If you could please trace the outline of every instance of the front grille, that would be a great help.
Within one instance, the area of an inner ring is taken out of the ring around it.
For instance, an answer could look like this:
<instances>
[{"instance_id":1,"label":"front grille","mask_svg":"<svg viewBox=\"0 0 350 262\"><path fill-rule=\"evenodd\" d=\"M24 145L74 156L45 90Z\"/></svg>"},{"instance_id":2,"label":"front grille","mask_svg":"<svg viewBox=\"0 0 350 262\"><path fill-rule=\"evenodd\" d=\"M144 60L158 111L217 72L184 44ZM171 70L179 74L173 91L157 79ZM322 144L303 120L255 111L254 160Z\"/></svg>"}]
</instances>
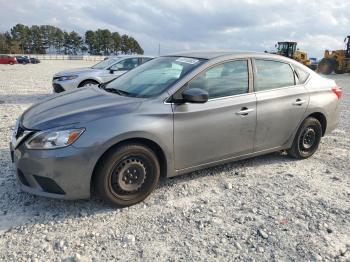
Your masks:
<instances>
[{"instance_id":1,"label":"front grille","mask_svg":"<svg viewBox=\"0 0 350 262\"><path fill-rule=\"evenodd\" d=\"M42 189L46 192L51 193L64 195L65 193L61 187L52 179L45 177L34 175L35 180L36 180Z\"/></svg>"},{"instance_id":2,"label":"front grille","mask_svg":"<svg viewBox=\"0 0 350 262\"><path fill-rule=\"evenodd\" d=\"M28 181L21 170L17 169L17 174L19 179L22 184L29 187L30 185Z\"/></svg>"},{"instance_id":3,"label":"front grille","mask_svg":"<svg viewBox=\"0 0 350 262\"><path fill-rule=\"evenodd\" d=\"M53 83L53 88L55 93L65 92L63 91L65 91L62 86L56 83Z\"/></svg>"}]
</instances>

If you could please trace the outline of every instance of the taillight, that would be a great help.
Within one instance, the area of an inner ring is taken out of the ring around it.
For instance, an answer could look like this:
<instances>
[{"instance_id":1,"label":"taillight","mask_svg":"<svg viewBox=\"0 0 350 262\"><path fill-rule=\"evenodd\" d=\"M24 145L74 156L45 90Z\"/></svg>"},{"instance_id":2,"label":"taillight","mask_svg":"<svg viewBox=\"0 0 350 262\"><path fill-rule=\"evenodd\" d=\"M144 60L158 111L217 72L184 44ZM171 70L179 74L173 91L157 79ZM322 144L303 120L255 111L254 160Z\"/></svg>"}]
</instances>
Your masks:
<instances>
[{"instance_id":1,"label":"taillight","mask_svg":"<svg viewBox=\"0 0 350 262\"><path fill-rule=\"evenodd\" d=\"M332 88L332 90L336 95L338 98L339 99L341 99L342 95L342 89L340 87L336 86Z\"/></svg>"}]
</instances>

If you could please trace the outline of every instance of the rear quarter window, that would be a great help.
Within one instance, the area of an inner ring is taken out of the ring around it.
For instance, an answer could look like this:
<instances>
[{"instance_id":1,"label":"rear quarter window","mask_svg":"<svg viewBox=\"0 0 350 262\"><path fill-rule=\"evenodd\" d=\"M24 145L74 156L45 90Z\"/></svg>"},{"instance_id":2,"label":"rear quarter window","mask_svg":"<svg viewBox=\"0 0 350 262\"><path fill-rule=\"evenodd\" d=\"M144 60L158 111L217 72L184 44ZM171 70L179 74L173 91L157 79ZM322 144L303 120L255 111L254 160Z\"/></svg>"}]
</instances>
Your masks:
<instances>
[{"instance_id":1,"label":"rear quarter window","mask_svg":"<svg viewBox=\"0 0 350 262\"><path fill-rule=\"evenodd\" d=\"M297 75L299 85L300 84L304 84L307 80L310 74L305 70L300 67L301 66L293 65L295 71Z\"/></svg>"}]
</instances>

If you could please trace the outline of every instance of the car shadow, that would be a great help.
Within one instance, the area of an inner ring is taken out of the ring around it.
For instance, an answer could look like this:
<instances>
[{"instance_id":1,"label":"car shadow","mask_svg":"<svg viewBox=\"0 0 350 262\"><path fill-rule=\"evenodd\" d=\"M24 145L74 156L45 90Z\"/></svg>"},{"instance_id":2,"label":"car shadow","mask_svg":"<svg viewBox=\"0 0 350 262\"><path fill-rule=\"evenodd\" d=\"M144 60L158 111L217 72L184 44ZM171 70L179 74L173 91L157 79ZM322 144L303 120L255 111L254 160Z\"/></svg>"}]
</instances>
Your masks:
<instances>
[{"instance_id":1,"label":"car shadow","mask_svg":"<svg viewBox=\"0 0 350 262\"><path fill-rule=\"evenodd\" d=\"M290 157L284 152L279 151L272 153L268 154L249 158L242 160L238 160L222 164L192 172L170 178L166 179L162 179L161 183L167 183L167 180L171 179L175 183L185 181L195 180L204 176L210 176L210 175L214 176L219 174L223 172L228 172L233 173L236 175L243 175L245 174L240 174L236 172L236 170L244 167L246 168L253 167L257 168L262 165L269 165L281 163L286 163L296 161L296 160Z\"/></svg>"},{"instance_id":2,"label":"car shadow","mask_svg":"<svg viewBox=\"0 0 350 262\"><path fill-rule=\"evenodd\" d=\"M31 94L10 94L8 95L0 94L0 104L27 104L36 103L51 96L53 94L51 93L44 93L40 94L35 93Z\"/></svg>"},{"instance_id":3,"label":"car shadow","mask_svg":"<svg viewBox=\"0 0 350 262\"><path fill-rule=\"evenodd\" d=\"M23 192L19 188L16 176L15 168L11 161L9 150L4 148L0 150L0 164L2 168L0 171L0 233L10 230L11 228L25 224L41 224L49 223L53 221L63 221L69 219L73 219L102 213L120 211L120 208L116 208L96 197L89 200L76 200L72 201L52 199L33 195ZM224 164L168 179L169 178L162 178L159 185L160 188L166 187L170 188L178 183L185 182L207 176L214 176L222 172L234 172L235 168L243 167L266 165L281 162L295 161L279 153L271 154ZM146 203L140 203L141 207Z\"/></svg>"}]
</instances>

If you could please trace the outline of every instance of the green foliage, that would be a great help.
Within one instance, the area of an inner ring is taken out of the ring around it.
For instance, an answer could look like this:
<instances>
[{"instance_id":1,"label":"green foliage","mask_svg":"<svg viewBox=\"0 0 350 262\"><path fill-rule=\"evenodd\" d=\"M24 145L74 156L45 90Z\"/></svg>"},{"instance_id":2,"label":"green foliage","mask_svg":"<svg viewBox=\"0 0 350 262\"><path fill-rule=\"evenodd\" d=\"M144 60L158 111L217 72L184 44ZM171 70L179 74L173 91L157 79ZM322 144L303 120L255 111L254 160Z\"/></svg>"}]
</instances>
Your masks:
<instances>
[{"instance_id":1,"label":"green foliage","mask_svg":"<svg viewBox=\"0 0 350 262\"><path fill-rule=\"evenodd\" d=\"M107 29L99 29L95 31L90 30L86 31L83 37L74 31L69 32L64 31L57 27L49 25L34 25L30 27L22 24L18 24L11 28L9 32L0 33L0 53L21 53L26 54L30 53L39 54L53 53L60 54L68 54L75 55L81 53L87 53L94 55L128 54L143 54L144 52L137 41L132 37L125 35L120 36L119 32L112 32Z\"/></svg>"}]
</instances>

